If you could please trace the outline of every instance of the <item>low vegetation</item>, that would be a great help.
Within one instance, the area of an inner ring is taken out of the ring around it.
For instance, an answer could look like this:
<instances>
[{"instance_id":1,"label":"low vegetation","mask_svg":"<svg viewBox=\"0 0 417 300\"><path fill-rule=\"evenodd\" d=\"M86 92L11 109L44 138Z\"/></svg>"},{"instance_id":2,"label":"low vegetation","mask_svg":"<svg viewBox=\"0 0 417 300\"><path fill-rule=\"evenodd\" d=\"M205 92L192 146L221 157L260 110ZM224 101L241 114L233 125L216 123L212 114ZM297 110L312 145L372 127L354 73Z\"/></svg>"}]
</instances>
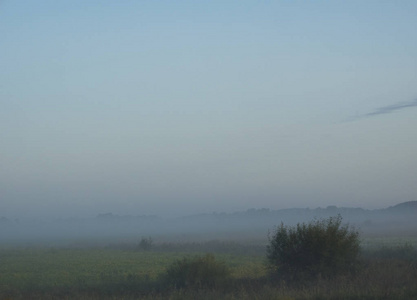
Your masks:
<instances>
[{"instance_id":1,"label":"low vegetation","mask_svg":"<svg viewBox=\"0 0 417 300\"><path fill-rule=\"evenodd\" d=\"M273 275L285 280L296 281L312 279L319 277L328 278L351 272L357 267L360 249L359 233L351 228L347 225L342 225L342 217L338 216L323 220L316 220L309 223L300 223L293 227L288 227L281 223L269 238L270 243L267 247L267 257Z\"/></svg>"},{"instance_id":2,"label":"low vegetation","mask_svg":"<svg viewBox=\"0 0 417 300\"><path fill-rule=\"evenodd\" d=\"M138 249L144 251L150 251L153 246L153 241L152 237L142 237L138 245Z\"/></svg>"},{"instance_id":3,"label":"low vegetation","mask_svg":"<svg viewBox=\"0 0 417 300\"><path fill-rule=\"evenodd\" d=\"M189 251L194 248L201 249L202 245L184 244L184 249L178 244L168 251L161 251L164 247L148 238L144 238L132 249L100 248L70 249L66 248L12 248L0 250L0 299L217 299L417 299L417 251L413 245L408 244L360 249L357 232L341 223L341 219L337 217L292 227L280 226L271 234L267 254L243 250L244 245L233 247L220 241L207 243L212 254ZM303 266L289 259L296 256L293 252L302 253ZM151 247L140 247L142 240L142 246L150 242ZM308 259L309 250L316 254ZM282 259L284 252L288 256L287 260ZM234 254L230 249L240 249ZM351 272L353 261L355 273Z\"/></svg>"},{"instance_id":4,"label":"low vegetation","mask_svg":"<svg viewBox=\"0 0 417 300\"><path fill-rule=\"evenodd\" d=\"M167 268L165 278L169 285L175 288L214 288L225 284L230 278L231 272L224 262L219 261L215 259L214 255L210 254L205 254L207 255L190 258L185 258L176 261Z\"/></svg>"}]
</instances>

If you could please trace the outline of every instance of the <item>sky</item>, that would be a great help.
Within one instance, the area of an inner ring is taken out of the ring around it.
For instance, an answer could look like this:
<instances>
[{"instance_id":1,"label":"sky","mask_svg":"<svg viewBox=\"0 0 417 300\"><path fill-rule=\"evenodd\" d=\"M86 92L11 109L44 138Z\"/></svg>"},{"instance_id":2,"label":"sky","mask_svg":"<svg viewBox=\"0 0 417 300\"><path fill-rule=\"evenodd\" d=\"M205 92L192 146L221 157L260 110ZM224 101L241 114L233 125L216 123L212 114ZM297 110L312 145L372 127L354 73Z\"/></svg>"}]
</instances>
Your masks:
<instances>
[{"instance_id":1,"label":"sky","mask_svg":"<svg viewBox=\"0 0 417 300\"><path fill-rule=\"evenodd\" d=\"M0 5L0 217L92 216L109 212L122 215L184 215L198 213L242 211L251 208L326 207L330 205L371 209L382 208L417 199L417 1L101 1L1 0Z\"/></svg>"}]
</instances>

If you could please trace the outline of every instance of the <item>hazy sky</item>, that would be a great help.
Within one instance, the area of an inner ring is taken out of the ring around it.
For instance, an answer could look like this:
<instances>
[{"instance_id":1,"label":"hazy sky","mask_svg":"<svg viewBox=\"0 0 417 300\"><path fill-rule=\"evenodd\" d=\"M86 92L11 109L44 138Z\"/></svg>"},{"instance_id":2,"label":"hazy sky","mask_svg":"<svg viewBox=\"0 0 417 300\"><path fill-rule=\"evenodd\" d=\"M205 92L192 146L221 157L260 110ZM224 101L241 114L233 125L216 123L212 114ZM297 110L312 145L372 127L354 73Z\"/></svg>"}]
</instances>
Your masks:
<instances>
[{"instance_id":1,"label":"hazy sky","mask_svg":"<svg viewBox=\"0 0 417 300\"><path fill-rule=\"evenodd\" d=\"M183 214L256 208L323 207L330 205L371 208L381 208L405 201L417 200L417 1L160 1L2 0L0 6L0 216L88 216L108 212L119 214Z\"/></svg>"}]
</instances>

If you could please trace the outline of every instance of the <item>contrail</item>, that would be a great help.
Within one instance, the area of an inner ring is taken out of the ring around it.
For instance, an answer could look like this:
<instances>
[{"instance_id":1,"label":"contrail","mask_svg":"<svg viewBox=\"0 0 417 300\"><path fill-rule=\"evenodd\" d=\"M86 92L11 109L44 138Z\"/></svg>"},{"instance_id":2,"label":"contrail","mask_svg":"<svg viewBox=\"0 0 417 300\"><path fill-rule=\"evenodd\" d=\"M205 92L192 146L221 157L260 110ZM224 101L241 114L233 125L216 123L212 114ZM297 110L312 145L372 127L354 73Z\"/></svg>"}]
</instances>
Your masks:
<instances>
[{"instance_id":1,"label":"contrail","mask_svg":"<svg viewBox=\"0 0 417 300\"><path fill-rule=\"evenodd\" d=\"M378 108L375 110L371 112L365 114L359 115L352 117L348 120L346 121L354 121L360 119L372 117L384 114L388 114L398 110L400 110L408 108L417 107L417 99L414 100L406 102L400 102L395 104L382 107Z\"/></svg>"}]
</instances>

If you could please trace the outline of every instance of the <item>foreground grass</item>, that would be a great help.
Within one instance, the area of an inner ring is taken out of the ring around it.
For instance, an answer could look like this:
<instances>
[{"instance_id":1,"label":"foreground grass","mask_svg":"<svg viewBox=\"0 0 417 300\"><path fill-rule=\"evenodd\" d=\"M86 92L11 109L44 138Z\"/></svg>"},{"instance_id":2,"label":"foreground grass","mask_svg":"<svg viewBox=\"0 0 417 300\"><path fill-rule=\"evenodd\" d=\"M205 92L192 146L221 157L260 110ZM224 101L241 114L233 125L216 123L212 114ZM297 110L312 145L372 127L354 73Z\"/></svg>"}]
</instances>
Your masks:
<instances>
[{"instance_id":1,"label":"foreground grass","mask_svg":"<svg viewBox=\"0 0 417 300\"><path fill-rule=\"evenodd\" d=\"M53 290L69 291L74 289L82 291L93 290L135 290L142 289L146 286L155 285L159 275L165 272L166 268L175 261L192 254L186 253L174 253L133 251L101 249L55 249L29 248L27 249L16 249L0 250L0 297L4 294ZM266 270L263 263L264 258L260 256L239 256L228 254L217 254L216 258L226 262L231 271L234 278L253 278L265 275Z\"/></svg>"},{"instance_id":2,"label":"foreground grass","mask_svg":"<svg viewBox=\"0 0 417 300\"><path fill-rule=\"evenodd\" d=\"M146 252L109 249L14 249L0 250L0 299L179 299L388 299L417 299L417 267L415 251L412 247L399 247L397 248L382 248L375 252L368 252L364 257L362 265L355 276L334 278L326 280L288 284L271 280L266 276L265 257L261 255L214 254L217 260L224 261L231 271L232 275L230 280L214 288L199 288L177 289L166 284L161 276L174 261L195 254L176 252Z\"/></svg>"}]
</instances>

